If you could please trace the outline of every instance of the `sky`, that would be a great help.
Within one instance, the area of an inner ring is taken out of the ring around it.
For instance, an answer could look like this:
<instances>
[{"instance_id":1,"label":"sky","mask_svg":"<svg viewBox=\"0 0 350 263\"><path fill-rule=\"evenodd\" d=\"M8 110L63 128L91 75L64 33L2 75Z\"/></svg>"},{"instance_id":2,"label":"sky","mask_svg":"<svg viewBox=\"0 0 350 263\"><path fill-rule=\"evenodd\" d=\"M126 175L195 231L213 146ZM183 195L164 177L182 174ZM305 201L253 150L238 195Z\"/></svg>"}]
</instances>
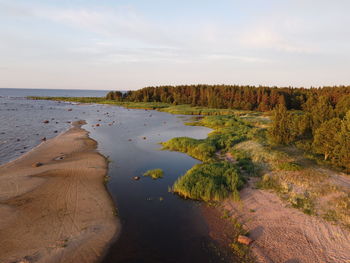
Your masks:
<instances>
[{"instance_id":1,"label":"sky","mask_svg":"<svg viewBox=\"0 0 350 263\"><path fill-rule=\"evenodd\" d=\"M0 0L0 88L92 89L111 90L123 90L138 89L146 86L190 84L225 84L287 86L303 87L333 85L350 85L350 0L162 0Z\"/></svg>"}]
</instances>

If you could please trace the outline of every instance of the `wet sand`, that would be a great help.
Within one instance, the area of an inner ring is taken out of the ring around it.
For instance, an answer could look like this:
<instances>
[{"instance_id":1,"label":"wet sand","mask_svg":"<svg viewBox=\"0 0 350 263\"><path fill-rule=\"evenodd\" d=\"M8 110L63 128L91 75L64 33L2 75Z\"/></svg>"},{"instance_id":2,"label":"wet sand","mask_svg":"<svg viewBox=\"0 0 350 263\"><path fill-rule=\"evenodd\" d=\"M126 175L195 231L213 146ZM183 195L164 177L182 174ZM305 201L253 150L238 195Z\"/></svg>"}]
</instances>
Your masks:
<instances>
[{"instance_id":1,"label":"wet sand","mask_svg":"<svg viewBox=\"0 0 350 263\"><path fill-rule=\"evenodd\" d=\"M97 143L88 137L88 132L80 128L83 122L76 122L70 130L52 139L42 143L34 149L18 159L4 165L0 166L0 262L99 262L102 258L111 242L117 235L120 230L120 224L116 216L115 207L109 195L103 182L107 172L107 160L100 154L96 150ZM38 167L33 166L39 162L43 164Z\"/></svg>"}]
</instances>

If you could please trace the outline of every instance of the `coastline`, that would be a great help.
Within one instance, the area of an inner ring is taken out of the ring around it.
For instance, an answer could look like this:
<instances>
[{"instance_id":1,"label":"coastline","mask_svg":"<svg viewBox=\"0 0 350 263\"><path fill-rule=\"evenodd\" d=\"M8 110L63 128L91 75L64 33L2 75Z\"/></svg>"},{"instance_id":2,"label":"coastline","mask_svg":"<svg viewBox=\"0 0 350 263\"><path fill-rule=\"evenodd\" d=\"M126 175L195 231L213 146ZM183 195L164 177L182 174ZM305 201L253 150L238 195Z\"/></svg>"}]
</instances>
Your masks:
<instances>
[{"instance_id":1,"label":"coastline","mask_svg":"<svg viewBox=\"0 0 350 263\"><path fill-rule=\"evenodd\" d=\"M88 132L80 127L85 123L81 121L74 123L71 129L39 145L17 159L0 166L0 240L0 262L97 262L101 261L109 245L116 237L120 230L120 224L115 214L115 206L103 182L108 170L106 158L96 151L97 142L88 137ZM38 167L34 167L36 163L42 163Z\"/></svg>"}]
</instances>

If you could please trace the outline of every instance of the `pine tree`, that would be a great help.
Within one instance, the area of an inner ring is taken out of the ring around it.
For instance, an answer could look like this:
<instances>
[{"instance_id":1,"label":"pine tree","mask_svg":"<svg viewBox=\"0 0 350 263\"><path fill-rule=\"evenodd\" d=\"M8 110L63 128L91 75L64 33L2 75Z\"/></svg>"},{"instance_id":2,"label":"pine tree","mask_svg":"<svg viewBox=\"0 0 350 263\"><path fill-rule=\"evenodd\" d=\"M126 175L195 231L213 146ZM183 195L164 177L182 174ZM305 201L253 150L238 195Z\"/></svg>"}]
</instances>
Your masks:
<instances>
[{"instance_id":1,"label":"pine tree","mask_svg":"<svg viewBox=\"0 0 350 263\"><path fill-rule=\"evenodd\" d=\"M313 144L312 146L315 152L324 155L324 159L327 160L330 158L332 159L336 158L336 153L335 149L339 143L337 134L341 127L341 120L338 118L333 118L333 119L323 122L320 126L315 132Z\"/></svg>"},{"instance_id":2,"label":"pine tree","mask_svg":"<svg viewBox=\"0 0 350 263\"><path fill-rule=\"evenodd\" d=\"M344 119L342 120L341 125L340 131L338 135L338 139L339 143L337 148L339 164L344 167L347 171L348 172L350 172L350 110L349 110L346 115Z\"/></svg>"},{"instance_id":3,"label":"pine tree","mask_svg":"<svg viewBox=\"0 0 350 263\"><path fill-rule=\"evenodd\" d=\"M293 136L290 130L292 126L291 114L287 112L287 110L285 106L280 104L275 108L274 112L273 123L270 129L269 130L269 135L270 139L273 143L280 144L288 144L292 142L293 140Z\"/></svg>"}]
</instances>

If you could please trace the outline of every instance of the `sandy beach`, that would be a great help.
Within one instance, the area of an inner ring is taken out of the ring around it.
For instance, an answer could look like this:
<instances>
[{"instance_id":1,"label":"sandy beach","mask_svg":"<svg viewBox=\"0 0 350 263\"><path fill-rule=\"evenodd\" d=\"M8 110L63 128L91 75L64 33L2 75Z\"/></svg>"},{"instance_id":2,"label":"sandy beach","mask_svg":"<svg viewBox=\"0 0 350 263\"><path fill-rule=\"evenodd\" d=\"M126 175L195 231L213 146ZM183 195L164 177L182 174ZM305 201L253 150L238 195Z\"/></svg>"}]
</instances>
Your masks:
<instances>
[{"instance_id":1,"label":"sandy beach","mask_svg":"<svg viewBox=\"0 0 350 263\"><path fill-rule=\"evenodd\" d=\"M349 231L344 228L326 221L315 216L309 216L294 208L288 207L278 196L271 192L265 190L257 189L255 185L256 180L252 180L241 192L241 202L235 202L228 200L224 203L225 208L229 210L249 231L249 236L255 241L252 245L252 249L257 261L261 263L290 263L304 263L327 262L348 263L350 258L350 238Z\"/></svg>"},{"instance_id":2,"label":"sandy beach","mask_svg":"<svg viewBox=\"0 0 350 263\"><path fill-rule=\"evenodd\" d=\"M34 149L18 159L4 165L0 166L0 262L99 262L103 256L110 243L118 234L120 227L113 202L110 197L103 182L107 172L107 160L100 154L96 150L97 143L88 137L88 132L81 128L82 122L76 122L70 130L52 139L42 143Z\"/></svg>"}]
</instances>

